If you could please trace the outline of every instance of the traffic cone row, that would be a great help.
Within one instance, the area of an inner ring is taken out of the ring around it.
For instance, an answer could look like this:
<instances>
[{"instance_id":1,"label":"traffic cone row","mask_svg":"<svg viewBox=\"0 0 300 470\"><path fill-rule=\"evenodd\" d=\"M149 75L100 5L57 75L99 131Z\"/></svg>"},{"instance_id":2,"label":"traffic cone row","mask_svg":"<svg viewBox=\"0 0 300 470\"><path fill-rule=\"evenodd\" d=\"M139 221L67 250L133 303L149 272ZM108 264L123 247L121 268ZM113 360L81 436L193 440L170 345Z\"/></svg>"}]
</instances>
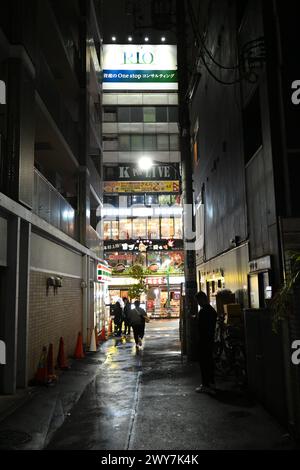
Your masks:
<instances>
[{"instance_id":1,"label":"traffic cone row","mask_svg":"<svg viewBox=\"0 0 300 470\"><path fill-rule=\"evenodd\" d=\"M85 357L85 355L83 349L83 341L81 332L79 332L78 335L77 342L74 354L74 358L76 359L80 359Z\"/></svg>"},{"instance_id":2,"label":"traffic cone row","mask_svg":"<svg viewBox=\"0 0 300 470\"><path fill-rule=\"evenodd\" d=\"M57 376L54 372L54 361L53 344L50 342L47 354L47 346L43 347L34 379L30 382L34 385L47 385L53 382L57 381ZM92 352L96 352L100 342L107 340L105 329L104 325L99 336L97 326L91 332L89 351ZM55 369L68 370L70 367L66 358L64 348L64 341L62 336L59 343L59 347ZM81 332L79 332L74 353L74 359L81 359L85 357L83 346L83 340ZM112 329L112 321L110 320L108 331L108 334Z\"/></svg>"},{"instance_id":3,"label":"traffic cone row","mask_svg":"<svg viewBox=\"0 0 300 470\"><path fill-rule=\"evenodd\" d=\"M108 329L108 335L111 335L112 333L112 319L109 320Z\"/></svg>"},{"instance_id":4,"label":"traffic cone row","mask_svg":"<svg viewBox=\"0 0 300 470\"><path fill-rule=\"evenodd\" d=\"M106 337L105 326L103 326L101 331L100 338L101 341L106 341L107 339Z\"/></svg>"},{"instance_id":5,"label":"traffic cone row","mask_svg":"<svg viewBox=\"0 0 300 470\"><path fill-rule=\"evenodd\" d=\"M90 346L89 351L91 352L95 352L97 351L96 340L96 333L94 329L92 329L90 341Z\"/></svg>"},{"instance_id":6,"label":"traffic cone row","mask_svg":"<svg viewBox=\"0 0 300 470\"><path fill-rule=\"evenodd\" d=\"M40 357L37 369L34 379L31 381L32 385L49 385L57 380L57 376L54 373L53 347L53 344L49 345L48 355L46 346L43 347Z\"/></svg>"},{"instance_id":7,"label":"traffic cone row","mask_svg":"<svg viewBox=\"0 0 300 470\"><path fill-rule=\"evenodd\" d=\"M59 349L57 359L57 368L63 370L67 370L70 368L67 361L64 350L64 341L62 337L60 338Z\"/></svg>"}]
</instances>

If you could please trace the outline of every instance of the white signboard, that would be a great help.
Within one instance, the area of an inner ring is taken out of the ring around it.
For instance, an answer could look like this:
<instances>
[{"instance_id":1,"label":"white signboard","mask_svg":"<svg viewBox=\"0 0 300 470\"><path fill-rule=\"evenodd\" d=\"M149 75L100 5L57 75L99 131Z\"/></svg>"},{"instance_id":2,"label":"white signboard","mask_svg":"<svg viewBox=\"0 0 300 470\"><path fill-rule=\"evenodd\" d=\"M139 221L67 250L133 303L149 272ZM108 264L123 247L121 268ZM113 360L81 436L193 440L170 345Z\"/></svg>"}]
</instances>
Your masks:
<instances>
[{"instance_id":1,"label":"white signboard","mask_svg":"<svg viewBox=\"0 0 300 470\"><path fill-rule=\"evenodd\" d=\"M173 45L122 45L111 44L103 46L103 90L122 90L126 89L139 90L178 90L177 77L177 48Z\"/></svg>"}]
</instances>

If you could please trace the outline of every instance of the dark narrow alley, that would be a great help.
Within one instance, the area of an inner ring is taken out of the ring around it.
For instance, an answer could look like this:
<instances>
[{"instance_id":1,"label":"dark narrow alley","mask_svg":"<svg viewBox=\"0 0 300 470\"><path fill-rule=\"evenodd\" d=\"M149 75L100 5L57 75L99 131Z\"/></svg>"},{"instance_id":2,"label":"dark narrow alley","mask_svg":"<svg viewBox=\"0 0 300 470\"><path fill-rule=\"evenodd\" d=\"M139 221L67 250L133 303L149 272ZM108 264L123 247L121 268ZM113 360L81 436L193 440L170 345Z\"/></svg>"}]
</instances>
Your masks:
<instances>
[{"instance_id":1,"label":"dark narrow alley","mask_svg":"<svg viewBox=\"0 0 300 470\"><path fill-rule=\"evenodd\" d=\"M53 450L149 450L153 449L172 450L180 449L184 450L281 449L291 448L291 444L284 431L271 416L248 395L240 391L232 378L225 381L217 380L218 391L215 397L196 393L195 388L199 385L200 377L198 364L186 363L181 356L177 320L160 320L150 322L147 326L144 348L136 353L133 338L110 339L103 346L100 352L90 355L69 371L64 372L62 378L69 385L60 391L61 384L57 383L55 400L61 401L62 406L52 410L53 415L48 421L49 428L40 430L45 436L44 447ZM75 380L80 380L81 375L87 374L87 365L92 368L95 375L86 387L76 404L62 418L57 411L59 408L61 415L65 413L64 404L69 402L76 395ZM22 408L1 424L0 432L10 426L19 427L25 417ZM31 401L27 406L31 407L31 413L39 410L40 403L37 399L35 406ZM51 389L41 392L46 400L50 391L49 403L53 398ZM60 418L64 420L62 426L53 434ZM32 449L32 441L18 448ZM38 436L32 435L35 443Z\"/></svg>"}]
</instances>

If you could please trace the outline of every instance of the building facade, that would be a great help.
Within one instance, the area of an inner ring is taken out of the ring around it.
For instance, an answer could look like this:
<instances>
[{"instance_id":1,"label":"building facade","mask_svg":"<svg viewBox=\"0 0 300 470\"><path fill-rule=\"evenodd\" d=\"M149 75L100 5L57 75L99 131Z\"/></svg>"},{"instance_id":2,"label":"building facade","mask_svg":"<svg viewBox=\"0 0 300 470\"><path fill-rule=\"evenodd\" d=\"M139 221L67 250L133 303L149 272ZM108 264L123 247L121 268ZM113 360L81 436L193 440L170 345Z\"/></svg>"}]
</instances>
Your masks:
<instances>
[{"instance_id":1,"label":"building facade","mask_svg":"<svg viewBox=\"0 0 300 470\"><path fill-rule=\"evenodd\" d=\"M67 356L74 353L78 332L82 332L85 344L104 309L102 290L97 283L97 264L102 255L101 241L96 231L96 212L103 202L102 190L101 103L101 84L98 79L101 67L100 1L79 2L29 1L16 0L11 2L2 2L0 22L0 77L1 81L0 128L1 147L0 166L0 237L1 241L0 272L0 337L6 346L6 364L0 367L0 392L13 394L17 387L25 387L35 374L43 346L53 343L55 358L58 351L59 339L63 337Z\"/></svg>"},{"instance_id":2,"label":"building facade","mask_svg":"<svg viewBox=\"0 0 300 470\"><path fill-rule=\"evenodd\" d=\"M197 231L197 266L198 284L208 295L211 303L215 304L217 291L229 288L244 309L248 375L249 385L266 407L280 419L299 432L299 372L291 362L291 344L299 335L299 322L296 308L290 307L289 319L277 324L278 334L273 333L274 320L271 302L289 271L289 250L299 250L299 231L298 186L295 176L298 172L299 135L297 131L299 107L297 97L297 69L293 49L296 27L292 5L287 9L277 1L263 2L258 0L239 2L203 2L198 18L190 1L188 12L194 44L190 57L194 67L189 90L194 161L194 181ZM296 306L298 295L295 290L294 302Z\"/></svg>"},{"instance_id":3,"label":"building facade","mask_svg":"<svg viewBox=\"0 0 300 470\"><path fill-rule=\"evenodd\" d=\"M113 269L113 275L110 287L111 300L115 301L122 296L128 297L128 288L137 282L131 275L133 266L138 265L144 268L148 294L141 299L146 302L148 312L156 316L179 316L180 291L183 278L182 212L180 197L180 157L178 131L178 112L176 46L147 44L143 45L123 44L104 44L103 115L104 195L104 207L102 213L104 248L104 257ZM145 157L152 160L152 166L147 169L139 166L141 159Z\"/></svg>"}]
</instances>

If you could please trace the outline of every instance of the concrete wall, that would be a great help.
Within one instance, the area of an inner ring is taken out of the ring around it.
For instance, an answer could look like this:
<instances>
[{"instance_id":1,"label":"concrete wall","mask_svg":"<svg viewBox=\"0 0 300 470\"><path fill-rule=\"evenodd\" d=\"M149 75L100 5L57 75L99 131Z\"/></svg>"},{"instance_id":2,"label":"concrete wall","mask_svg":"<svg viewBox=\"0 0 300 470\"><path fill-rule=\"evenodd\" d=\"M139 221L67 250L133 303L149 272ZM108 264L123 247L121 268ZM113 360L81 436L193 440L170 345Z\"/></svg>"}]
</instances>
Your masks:
<instances>
[{"instance_id":1,"label":"concrete wall","mask_svg":"<svg viewBox=\"0 0 300 470\"><path fill-rule=\"evenodd\" d=\"M67 249L32 232L31 243L31 269L41 271L56 273L64 275L69 275L72 277L82 278L82 254Z\"/></svg>"},{"instance_id":2,"label":"concrete wall","mask_svg":"<svg viewBox=\"0 0 300 470\"><path fill-rule=\"evenodd\" d=\"M247 244L230 251L198 267L197 270L201 275L201 282L206 282L206 279L211 279L211 274L214 272L220 272L221 270L224 272L225 288L230 290L237 295L236 296L237 301L243 303L243 307L247 307L247 293L248 287L247 287L249 268L249 263L248 246ZM198 278L199 280L199 273Z\"/></svg>"},{"instance_id":3,"label":"concrete wall","mask_svg":"<svg viewBox=\"0 0 300 470\"><path fill-rule=\"evenodd\" d=\"M205 255L207 260L215 257L231 248L231 240L237 235L241 241L247 240L247 226L245 204L245 171L244 166L241 115L240 88L239 84L229 86L225 86L212 79L203 67L201 71L200 83L194 95L191 106L191 128L193 133L197 119L199 124L199 128L196 138L198 146L198 161L194 169L194 179L195 195L198 201L204 186L205 215ZM209 50L218 52L216 59L223 64L236 64L237 46L235 27L235 13L234 2L221 1L213 3L206 39L206 44ZM215 74L223 80L229 82L236 78L235 74L226 71L211 67Z\"/></svg>"}]
</instances>

